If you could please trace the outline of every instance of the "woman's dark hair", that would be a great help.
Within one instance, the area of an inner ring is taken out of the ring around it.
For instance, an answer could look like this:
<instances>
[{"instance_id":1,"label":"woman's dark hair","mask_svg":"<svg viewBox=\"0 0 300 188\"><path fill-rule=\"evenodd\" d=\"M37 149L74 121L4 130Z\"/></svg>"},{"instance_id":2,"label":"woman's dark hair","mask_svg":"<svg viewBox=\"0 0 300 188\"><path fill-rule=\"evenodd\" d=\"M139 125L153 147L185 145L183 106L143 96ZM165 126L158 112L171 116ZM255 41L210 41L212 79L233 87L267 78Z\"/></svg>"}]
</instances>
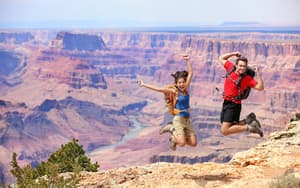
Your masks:
<instances>
[{"instance_id":1,"label":"woman's dark hair","mask_svg":"<svg viewBox=\"0 0 300 188\"><path fill-rule=\"evenodd\" d=\"M175 85L177 82L180 78L184 78L185 82L186 81L188 74L188 72L184 70L185 71L178 71L174 74L171 74L171 75L175 80Z\"/></svg>"},{"instance_id":2,"label":"woman's dark hair","mask_svg":"<svg viewBox=\"0 0 300 188\"><path fill-rule=\"evenodd\" d=\"M248 64L248 59L246 57L242 56L240 58L239 56L236 60L236 65L237 65L239 61L247 62L245 63Z\"/></svg>"}]
</instances>

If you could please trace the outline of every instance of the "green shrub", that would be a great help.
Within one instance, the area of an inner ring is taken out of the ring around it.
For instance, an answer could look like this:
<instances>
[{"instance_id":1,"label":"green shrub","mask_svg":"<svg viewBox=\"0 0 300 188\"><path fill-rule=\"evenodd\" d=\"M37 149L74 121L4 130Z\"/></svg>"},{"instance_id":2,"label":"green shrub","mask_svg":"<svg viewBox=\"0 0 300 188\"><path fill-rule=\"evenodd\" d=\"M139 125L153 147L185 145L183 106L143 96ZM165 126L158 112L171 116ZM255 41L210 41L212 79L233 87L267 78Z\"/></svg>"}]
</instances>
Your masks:
<instances>
[{"instance_id":1,"label":"green shrub","mask_svg":"<svg viewBox=\"0 0 300 188\"><path fill-rule=\"evenodd\" d=\"M83 146L77 144L78 140L74 139L73 138L72 142L67 143L66 145L62 145L60 150L55 152L56 153L51 154L48 160L49 163L53 163L58 164L60 173L65 172L73 172L74 168L74 164L79 167L82 169L80 170L96 172L99 166L96 161L96 163L95 164L91 164L91 162L89 158L85 155L85 150L84 152Z\"/></svg>"},{"instance_id":2,"label":"green shrub","mask_svg":"<svg viewBox=\"0 0 300 188\"><path fill-rule=\"evenodd\" d=\"M16 159L18 154L13 153L12 160L10 163L12 169L10 171L13 176L16 177L17 183L18 188L23 188L32 187L30 188L39 187L57 187L59 188L76 187L79 181L79 171L89 171L96 172L99 167L97 162L92 165L90 158L87 157L83 148L83 146L78 144L78 140L74 139L65 145L62 145L60 149L52 154L50 156L47 162L41 162L35 169L28 165L22 168L18 164ZM70 178L65 178L59 175L65 172L73 172Z\"/></svg>"}]
</instances>

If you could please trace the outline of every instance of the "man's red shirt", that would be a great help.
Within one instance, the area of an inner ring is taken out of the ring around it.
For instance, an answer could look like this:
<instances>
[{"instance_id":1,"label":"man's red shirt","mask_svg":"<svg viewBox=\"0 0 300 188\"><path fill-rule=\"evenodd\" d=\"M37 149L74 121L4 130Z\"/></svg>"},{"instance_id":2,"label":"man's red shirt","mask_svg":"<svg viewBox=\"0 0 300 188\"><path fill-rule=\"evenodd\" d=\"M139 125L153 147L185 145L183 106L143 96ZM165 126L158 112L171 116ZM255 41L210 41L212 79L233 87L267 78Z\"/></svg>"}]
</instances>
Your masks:
<instances>
[{"instance_id":1,"label":"man's red shirt","mask_svg":"<svg viewBox=\"0 0 300 188\"><path fill-rule=\"evenodd\" d=\"M233 97L235 97L239 95L239 92L237 87L235 83L233 82L237 82L237 80L241 76L234 71L225 79L224 86L224 94L223 98L226 100L231 101L238 104L241 104L241 100L234 100ZM251 87L252 88L256 86L257 82L257 81L252 78L251 76L247 75L241 80L241 94L247 87ZM228 61L226 61L224 65L224 67L226 70L227 73L234 65L232 62ZM230 75L231 79L229 77Z\"/></svg>"}]
</instances>

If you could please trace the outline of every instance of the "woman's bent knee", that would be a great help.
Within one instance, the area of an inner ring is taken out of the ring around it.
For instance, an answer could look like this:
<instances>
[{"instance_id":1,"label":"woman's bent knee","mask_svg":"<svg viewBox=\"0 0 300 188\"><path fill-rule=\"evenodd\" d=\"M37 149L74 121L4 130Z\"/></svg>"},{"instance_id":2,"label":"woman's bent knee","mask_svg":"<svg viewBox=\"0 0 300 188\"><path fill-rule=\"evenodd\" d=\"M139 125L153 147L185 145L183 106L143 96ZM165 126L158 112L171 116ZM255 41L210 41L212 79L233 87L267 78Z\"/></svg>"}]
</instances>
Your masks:
<instances>
[{"instance_id":1,"label":"woman's bent knee","mask_svg":"<svg viewBox=\"0 0 300 188\"><path fill-rule=\"evenodd\" d=\"M177 145L182 147L183 146L187 143L186 142L184 138L185 137L178 137L180 138L176 138L176 143Z\"/></svg>"},{"instance_id":2,"label":"woman's bent knee","mask_svg":"<svg viewBox=\"0 0 300 188\"><path fill-rule=\"evenodd\" d=\"M189 143L190 146L195 147L197 146L197 142L193 142Z\"/></svg>"},{"instance_id":3,"label":"woman's bent knee","mask_svg":"<svg viewBox=\"0 0 300 188\"><path fill-rule=\"evenodd\" d=\"M177 141L177 145L182 147L185 146L186 142L184 141Z\"/></svg>"}]
</instances>

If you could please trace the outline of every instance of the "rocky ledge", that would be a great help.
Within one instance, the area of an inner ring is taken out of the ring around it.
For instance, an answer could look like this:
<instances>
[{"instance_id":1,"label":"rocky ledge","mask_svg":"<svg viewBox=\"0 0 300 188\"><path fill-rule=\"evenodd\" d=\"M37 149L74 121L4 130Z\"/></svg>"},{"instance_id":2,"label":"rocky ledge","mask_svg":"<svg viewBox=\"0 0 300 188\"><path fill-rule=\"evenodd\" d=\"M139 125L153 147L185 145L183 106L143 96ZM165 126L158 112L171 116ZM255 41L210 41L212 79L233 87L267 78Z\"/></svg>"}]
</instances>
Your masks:
<instances>
[{"instance_id":1,"label":"rocky ledge","mask_svg":"<svg viewBox=\"0 0 300 188\"><path fill-rule=\"evenodd\" d=\"M300 120L292 121L287 125L286 130L279 132L273 132L266 141L247 151L240 152L234 155L231 161L225 164L211 163L200 163L191 165L175 163L167 163L163 162L142 166L129 167L95 172L97 173L81 172L80 188L95 187L145 187L149 188L166 187L191 187L228 187L233 188L237 187L250 188L256 187L263 188L269 187L270 183L279 177L284 175L291 174L300 179Z\"/></svg>"}]
</instances>

